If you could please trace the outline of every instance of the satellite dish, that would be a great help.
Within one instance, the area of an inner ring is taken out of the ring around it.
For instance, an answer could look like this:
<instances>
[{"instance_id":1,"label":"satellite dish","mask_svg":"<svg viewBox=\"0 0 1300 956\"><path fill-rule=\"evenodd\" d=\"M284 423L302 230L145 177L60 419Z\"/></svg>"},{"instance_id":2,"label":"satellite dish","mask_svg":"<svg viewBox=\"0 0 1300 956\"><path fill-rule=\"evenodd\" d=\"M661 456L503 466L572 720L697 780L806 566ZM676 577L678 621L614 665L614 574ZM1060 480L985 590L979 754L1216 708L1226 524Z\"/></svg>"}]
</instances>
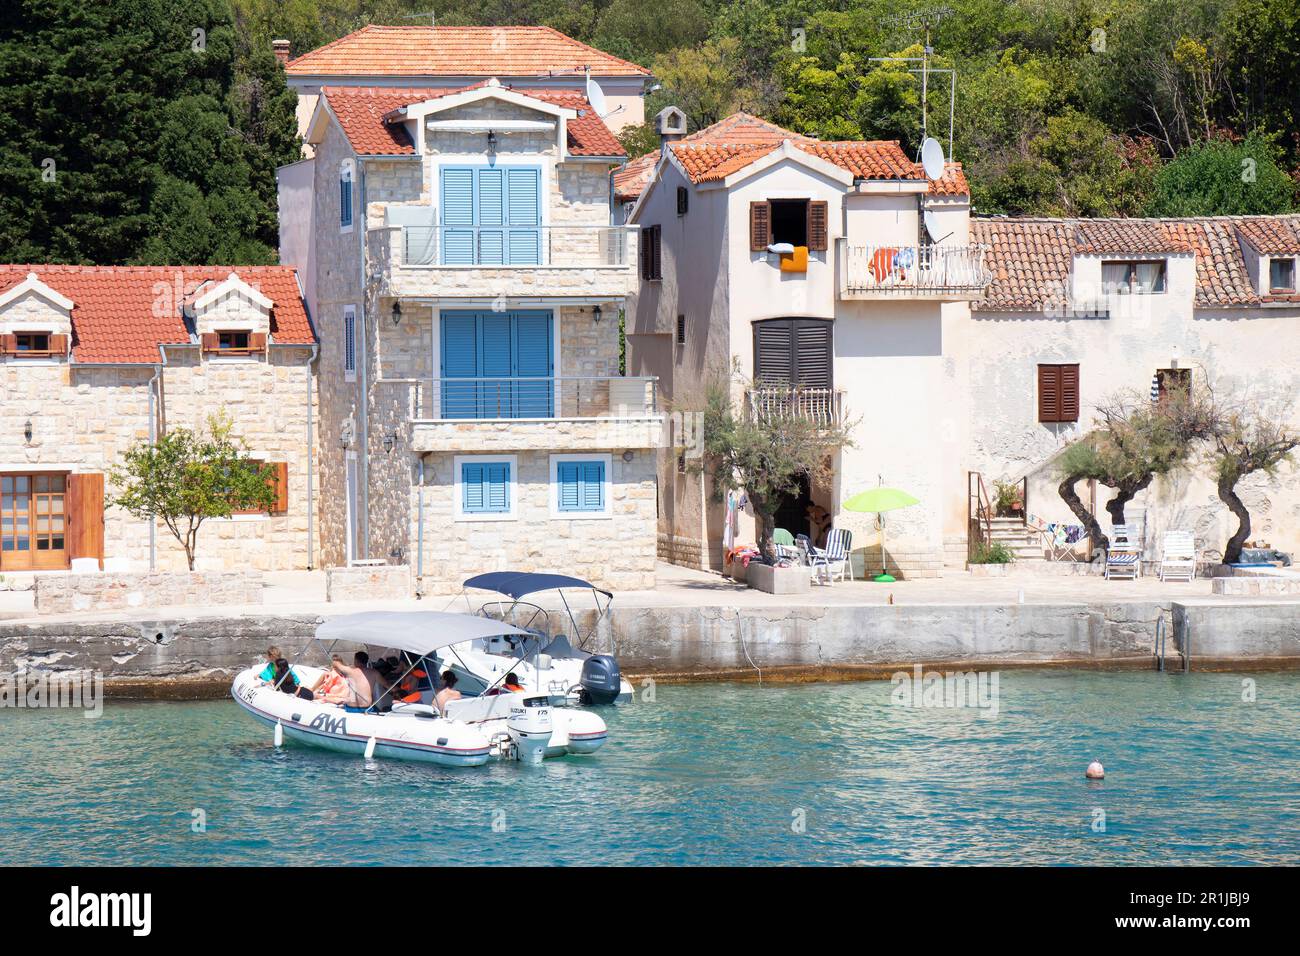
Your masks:
<instances>
[{"instance_id":1,"label":"satellite dish","mask_svg":"<svg viewBox=\"0 0 1300 956\"><path fill-rule=\"evenodd\" d=\"M932 211L926 209L923 213L923 221L926 231L933 243L938 244L952 234L951 232L945 235L940 235L937 218Z\"/></svg>"},{"instance_id":2,"label":"satellite dish","mask_svg":"<svg viewBox=\"0 0 1300 956\"><path fill-rule=\"evenodd\" d=\"M928 137L922 142L921 153L921 163L927 177L932 181L942 178L946 165L942 146L936 139Z\"/></svg>"},{"instance_id":3,"label":"satellite dish","mask_svg":"<svg viewBox=\"0 0 1300 956\"><path fill-rule=\"evenodd\" d=\"M602 118L606 116L607 105L604 94L599 85L594 81L589 72L586 79L586 85L585 89L586 97L592 108L597 115Z\"/></svg>"}]
</instances>

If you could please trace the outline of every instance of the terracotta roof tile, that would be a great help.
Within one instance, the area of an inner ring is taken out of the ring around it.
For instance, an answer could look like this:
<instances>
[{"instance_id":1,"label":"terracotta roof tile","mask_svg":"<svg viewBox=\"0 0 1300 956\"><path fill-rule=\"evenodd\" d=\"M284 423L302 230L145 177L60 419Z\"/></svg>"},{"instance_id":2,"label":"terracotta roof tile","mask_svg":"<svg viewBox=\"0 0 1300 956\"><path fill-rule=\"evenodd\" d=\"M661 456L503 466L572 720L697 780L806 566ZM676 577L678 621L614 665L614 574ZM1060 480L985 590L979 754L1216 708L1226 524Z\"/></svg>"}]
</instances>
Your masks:
<instances>
[{"instance_id":1,"label":"terracotta roof tile","mask_svg":"<svg viewBox=\"0 0 1300 956\"><path fill-rule=\"evenodd\" d=\"M232 271L272 301L271 340L277 344L309 345L316 341L293 269L285 266L146 266L130 267L0 264L0 293L23 281L29 272L34 272L43 283L73 301L73 361L82 364L156 364L161 361L160 344L188 344L192 338L179 309L202 283L224 281Z\"/></svg>"},{"instance_id":2,"label":"terracotta roof tile","mask_svg":"<svg viewBox=\"0 0 1300 956\"><path fill-rule=\"evenodd\" d=\"M1145 255L1194 254L1196 271L1195 306L1203 308L1230 308L1276 302L1300 301L1297 295L1260 296L1252 285L1242 248L1243 242L1262 252L1255 243L1271 244L1280 254L1300 254L1300 214L1269 217L1207 217L1183 219L1095 220L976 218L971 219L971 243L989 246L987 264L995 276L983 299L972 306L981 311L1038 311L1051 302L1060 301L1068 287L1074 254Z\"/></svg>"},{"instance_id":3,"label":"terracotta roof tile","mask_svg":"<svg viewBox=\"0 0 1300 956\"><path fill-rule=\"evenodd\" d=\"M1167 227L1169 221L1150 219L1096 219L1076 221L1076 251L1081 254L1187 254L1193 249L1186 239Z\"/></svg>"},{"instance_id":4,"label":"terracotta roof tile","mask_svg":"<svg viewBox=\"0 0 1300 956\"><path fill-rule=\"evenodd\" d=\"M921 180L925 178L922 168L907 157L896 141L825 141L803 136L747 113L739 112L670 144L676 156L695 183L719 180L765 156L786 139L807 153L845 169L858 179ZM635 201L648 184L661 152L657 150L633 161L614 174L616 198L622 202ZM949 163L942 179L932 182L929 192L933 195L963 195L970 191L960 164Z\"/></svg>"},{"instance_id":5,"label":"terracotta roof tile","mask_svg":"<svg viewBox=\"0 0 1300 956\"><path fill-rule=\"evenodd\" d=\"M483 87L483 83L460 88L323 87L322 92L353 148L360 155L414 155L414 145L401 122L386 122L385 117L399 108ZM556 106L577 110L580 114L566 124L568 147L571 155L622 157L626 153L581 92L568 90L543 90L514 88L513 91Z\"/></svg>"},{"instance_id":6,"label":"terracotta roof tile","mask_svg":"<svg viewBox=\"0 0 1300 956\"><path fill-rule=\"evenodd\" d=\"M370 25L289 61L286 71L289 76L453 76L542 77L557 74L582 74L588 67L595 76L649 76L649 70L589 46L546 26L478 26Z\"/></svg>"}]
</instances>

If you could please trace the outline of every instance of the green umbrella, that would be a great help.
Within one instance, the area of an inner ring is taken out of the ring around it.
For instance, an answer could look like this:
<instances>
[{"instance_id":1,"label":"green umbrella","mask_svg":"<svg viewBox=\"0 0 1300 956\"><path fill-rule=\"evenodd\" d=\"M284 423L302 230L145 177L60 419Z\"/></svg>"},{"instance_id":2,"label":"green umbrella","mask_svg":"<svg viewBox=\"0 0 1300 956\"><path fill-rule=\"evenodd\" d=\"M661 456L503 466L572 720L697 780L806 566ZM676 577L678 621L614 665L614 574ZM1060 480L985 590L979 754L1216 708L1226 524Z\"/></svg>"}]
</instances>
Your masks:
<instances>
[{"instance_id":1,"label":"green umbrella","mask_svg":"<svg viewBox=\"0 0 1300 956\"><path fill-rule=\"evenodd\" d=\"M898 489L885 487L878 487L856 494L841 505L845 511L882 513L919 504L919 500L908 493ZM892 582L896 579L887 573L885 550L885 527L882 519L880 523L880 535L882 562L882 574L876 577L875 581L885 583Z\"/></svg>"}]
</instances>

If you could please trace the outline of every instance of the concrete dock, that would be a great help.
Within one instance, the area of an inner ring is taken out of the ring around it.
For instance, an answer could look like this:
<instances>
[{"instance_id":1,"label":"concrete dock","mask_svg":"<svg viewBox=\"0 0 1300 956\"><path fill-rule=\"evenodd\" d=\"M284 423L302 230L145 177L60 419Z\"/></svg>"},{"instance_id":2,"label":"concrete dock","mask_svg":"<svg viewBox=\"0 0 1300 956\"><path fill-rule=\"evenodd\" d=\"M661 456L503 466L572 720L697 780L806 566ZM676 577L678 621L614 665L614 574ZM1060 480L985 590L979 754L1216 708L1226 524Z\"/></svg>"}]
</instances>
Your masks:
<instances>
[{"instance_id":1,"label":"concrete dock","mask_svg":"<svg viewBox=\"0 0 1300 956\"><path fill-rule=\"evenodd\" d=\"M1115 582L1088 575L981 577L958 572L943 578L892 583L839 582L796 596L771 596L715 575L662 564L656 590L620 593L596 637L597 648L615 652L628 676L666 681L733 679L802 681L886 676L912 663L977 669L1043 666L1098 668L1155 668L1159 620L1163 622L1167 669L1180 670L1186 653L1193 669L1300 669L1300 601L1294 596L1215 596L1209 580L1163 584L1154 578ZM236 607L156 608L126 612L35 617L28 592L0 592L0 675L38 668L102 671L110 695L175 698L224 696L233 675L273 642L292 655L305 645L323 617L371 609L471 610L466 601L449 594L399 602L326 603L321 572L269 574L262 604ZM552 630L569 631L567 618L552 616ZM560 603L544 593L538 603L558 611ZM580 610L591 602L570 593L570 603Z\"/></svg>"}]
</instances>

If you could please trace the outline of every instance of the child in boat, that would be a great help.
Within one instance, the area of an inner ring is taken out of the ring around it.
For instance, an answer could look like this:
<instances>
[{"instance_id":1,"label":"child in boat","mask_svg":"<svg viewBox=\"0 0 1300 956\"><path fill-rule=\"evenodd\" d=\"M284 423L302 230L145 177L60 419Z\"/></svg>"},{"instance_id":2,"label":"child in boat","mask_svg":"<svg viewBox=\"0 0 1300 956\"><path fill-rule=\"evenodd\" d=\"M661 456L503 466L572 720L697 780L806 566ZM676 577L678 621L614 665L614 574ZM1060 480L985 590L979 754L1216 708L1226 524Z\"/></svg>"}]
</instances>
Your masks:
<instances>
[{"instance_id":1,"label":"child in boat","mask_svg":"<svg viewBox=\"0 0 1300 956\"><path fill-rule=\"evenodd\" d=\"M275 661L274 668L274 685L283 693L294 695L305 700L313 700L314 696L312 691L301 686L289 666L287 660L280 658Z\"/></svg>"},{"instance_id":2,"label":"child in boat","mask_svg":"<svg viewBox=\"0 0 1300 956\"><path fill-rule=\"evenodd\" d=\"M439 712L445 715L447 702L460 699L462 695L454 688L457 681L455 673L450 670L445 670L441 676L443 685L435 697L435 704Z\"/></svg>"}]
</instances>

